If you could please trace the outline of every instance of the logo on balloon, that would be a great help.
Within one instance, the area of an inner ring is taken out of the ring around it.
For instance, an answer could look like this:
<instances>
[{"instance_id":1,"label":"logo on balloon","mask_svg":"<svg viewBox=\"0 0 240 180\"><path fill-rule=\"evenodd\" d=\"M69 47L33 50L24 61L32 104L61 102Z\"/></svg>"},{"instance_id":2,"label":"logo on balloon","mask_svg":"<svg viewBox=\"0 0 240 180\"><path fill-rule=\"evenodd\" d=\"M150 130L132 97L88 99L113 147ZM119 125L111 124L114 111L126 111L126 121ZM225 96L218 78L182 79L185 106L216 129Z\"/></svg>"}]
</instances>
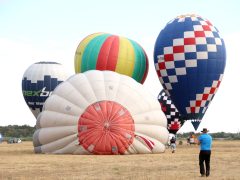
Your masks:
<instances>
[{"instance_id":1,"label":"logo on balloon","mask_svg":"<svg viewBox=\"0 0 240 180\"><path fill-rule=\"evenodd\" d=\"M26 96L34 96L47 97L51 95L52 93L52 91L46 91L46 87L44 87L44 88L38 91L23 91L23 95Z\"/></svg>"},{"instance_id":2,"label":"logo on balloon","mask_svg":"<svg viewBox=\"0 0 240 180\"><path fill-rule=\"evenodd\" d=\"M28 78L24 78L22 82L23 86L23 90L22 90L24 98L29 107L33 110L39 109L41 112L44 103L48 97L52 94L52 92L59 83L64 82L62 81L57 80L57 78L53 78L50 76L44 76L44 80L39 80L35 83L33 83L29 80L26 79Z\"/></svg>"}]
</instances>

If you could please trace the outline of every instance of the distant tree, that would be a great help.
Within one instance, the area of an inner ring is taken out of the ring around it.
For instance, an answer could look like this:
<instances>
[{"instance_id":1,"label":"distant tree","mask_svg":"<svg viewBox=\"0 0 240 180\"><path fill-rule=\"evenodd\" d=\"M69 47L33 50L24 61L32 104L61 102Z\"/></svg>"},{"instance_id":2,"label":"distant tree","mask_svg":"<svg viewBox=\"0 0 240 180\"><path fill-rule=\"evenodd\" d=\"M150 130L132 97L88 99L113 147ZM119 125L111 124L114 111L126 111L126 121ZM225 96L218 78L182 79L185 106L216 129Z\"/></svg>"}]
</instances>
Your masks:
<instances>
[{"instance_id":1,"label":"distant tree","mask_svg":"<svg viewBox=\"0 0 240 180\"><path fill-rule=\"evenodd\" d=\"M34 127L33 127L26 125L19 126L17 125L9 125L7 126L0 126L0 132L3 136L4 137L15 137L19 138L32 137L33 134L36 128Z\"/></svg>"},{"instance_id":2,"label":"distant tree","mask_svg":"<svg viewBox=\"0 0 240 180\"><path fill-rule=\"evenodd\" d=\"M240 132L234 133L218 132L216 133L208 133L214 138L218 138L229 139L240 140ZM181 139L185 139L190 136L191 133L194 133L192 132L189 132L185 133L181 133L177 134L177 138ZM197 136L201 135L199 133L195 133L196 137Z\"/></svg>"}]
</instances>

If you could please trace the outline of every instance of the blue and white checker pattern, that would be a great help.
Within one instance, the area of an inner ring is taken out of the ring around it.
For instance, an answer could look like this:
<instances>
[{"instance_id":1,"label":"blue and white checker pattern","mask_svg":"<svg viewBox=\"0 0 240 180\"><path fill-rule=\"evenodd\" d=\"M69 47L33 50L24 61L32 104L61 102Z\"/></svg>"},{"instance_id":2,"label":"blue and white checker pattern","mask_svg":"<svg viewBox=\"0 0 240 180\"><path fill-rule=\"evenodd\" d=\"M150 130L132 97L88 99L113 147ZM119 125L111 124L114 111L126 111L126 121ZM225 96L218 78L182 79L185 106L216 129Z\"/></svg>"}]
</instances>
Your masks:
<instances>
[{"instance_id":1,"label":"blue and white checker pattern","mask_svg":"<svg viewBox=\"0 0 240 180\"><path fill-rule=\"evenodd\" d=\"M196 119L201 119L216 92L215 92L209 96L210 100L199 108L197 107L193 112L194 106L192 105L195 101L199 106L199 101L196 99L198 94L205 94L204 88L212 88L215 82L220 83L224 72L226 57L224 40L220 38L218 30L207 20L204 19L199 16L190 14L190 15L179 16L168 23L164 29L160 33L156 41L154 52L154 58L155 68L160 81L168 95L170 95L180 113L187 118ZM189 93L189 97L180 97L183 91L185 95ZM190 117L187 116L191 113Z\"/></svg>"},{"instance_id":2,"label":"blue and white checker pattern","mask_svg":"<svg viewBox=\"0 0 240 180\"><path fill-rule=\"evenodd\" d=\"M182 75L186 75L187 71L186 68L190 68L197 67L197 60L207 60L212 57L212 53L217 52L217 46L222 46L222 40L219 36L218 31L208 20L204 20L198 16L189 15L182 17L180 16L177 20L178 23L184 23L186 18L190 18L195 24L192 31L184 31L183 34L184 34L183 38L174 38L172 41L172 46L164 47L163 49L163 53L157 56L158 61L155 63L155 67L159 76L160 82L166 86L164 87L168 90L172 89L172 83L177 83L178 79L177 77Z\"/></svg>"}]
</instances>

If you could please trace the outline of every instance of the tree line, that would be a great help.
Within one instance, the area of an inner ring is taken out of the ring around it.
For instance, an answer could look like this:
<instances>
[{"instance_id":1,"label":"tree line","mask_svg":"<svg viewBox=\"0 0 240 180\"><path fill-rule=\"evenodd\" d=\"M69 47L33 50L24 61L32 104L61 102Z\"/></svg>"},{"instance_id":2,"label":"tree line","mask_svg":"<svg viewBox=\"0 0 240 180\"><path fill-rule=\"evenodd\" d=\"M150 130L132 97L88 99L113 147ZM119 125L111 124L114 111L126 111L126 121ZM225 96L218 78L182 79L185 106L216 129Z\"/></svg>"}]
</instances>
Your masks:
<instances>
[{"instance_id":1,"label":"tree line","mask_svg":"<svg viewBox=\"0 0 240 180\"><path fill-rule=\"evenodd\" d=\"M217 132L215 133L208 133L215 139L229 139L236 140L240 140L240 132L235 133L225 132ZM185 133L177 134L177 137L180 138L186 139L187 138L192 134L194 134L196 135L197 136L201 135L199 133L189 132Z\"/></svg>"},{"instance_id":2,"label":"tree line","mask_svg":"<svg viewBox=\"0 0 240 180\"><path fill-rule=\"evenodd\" d=\"M5 139L12 137L27 139L31 140L34 132L36 130L36 126L32 127L28 125L20 125L22 126L16 125L9 125L7 126L0 126L0 132ZM216 133L208 133L211 134L213 138L233 139L237 139L240 140L240 132L236 133L218 132ZM190 136L193 132L189 132L185 133L177 134L177 137L180 138L186 138ZM197 136L200 134L196 134Z\"/></svg>"},{"instance_id":3,"label":"tree line","mask_svg":"<svg viewBox=\"0 0 240 180\"><path fill-rule=\"evenodd\" d=\"M21 125L23 126L15 125L10 125L6 126L0 126L0 132L2 135L5 141L6 140L9 138L15 137L18 138L29 140L31 140L34 132L36 128L34 127L32 127L28 125Z\"/></svg>"}]
</instances>

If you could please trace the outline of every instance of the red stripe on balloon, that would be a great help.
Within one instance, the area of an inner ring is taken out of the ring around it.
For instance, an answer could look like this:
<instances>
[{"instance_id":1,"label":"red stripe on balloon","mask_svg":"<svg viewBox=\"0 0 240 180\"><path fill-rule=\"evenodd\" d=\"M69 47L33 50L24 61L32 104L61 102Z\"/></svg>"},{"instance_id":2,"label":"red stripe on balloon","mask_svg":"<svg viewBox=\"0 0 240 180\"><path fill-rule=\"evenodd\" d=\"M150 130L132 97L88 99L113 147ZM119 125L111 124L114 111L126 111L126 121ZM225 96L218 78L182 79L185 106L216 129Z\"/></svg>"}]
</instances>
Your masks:
<instances>
[{"instance_id":1,"label":"red stripe on balloon","mask_svg":"<svg viewBox=\"0 0 240 180\"><path fill-rule=\"evenodd\" d=\"M115 70L117 63L118 58L119 44L119 39L117 36L111 35L113 36L110 36L106 39L101 48L99 53L97 62L96 67L97 70L108 70L115 71Z\"/></svg>"}]
</instances>

